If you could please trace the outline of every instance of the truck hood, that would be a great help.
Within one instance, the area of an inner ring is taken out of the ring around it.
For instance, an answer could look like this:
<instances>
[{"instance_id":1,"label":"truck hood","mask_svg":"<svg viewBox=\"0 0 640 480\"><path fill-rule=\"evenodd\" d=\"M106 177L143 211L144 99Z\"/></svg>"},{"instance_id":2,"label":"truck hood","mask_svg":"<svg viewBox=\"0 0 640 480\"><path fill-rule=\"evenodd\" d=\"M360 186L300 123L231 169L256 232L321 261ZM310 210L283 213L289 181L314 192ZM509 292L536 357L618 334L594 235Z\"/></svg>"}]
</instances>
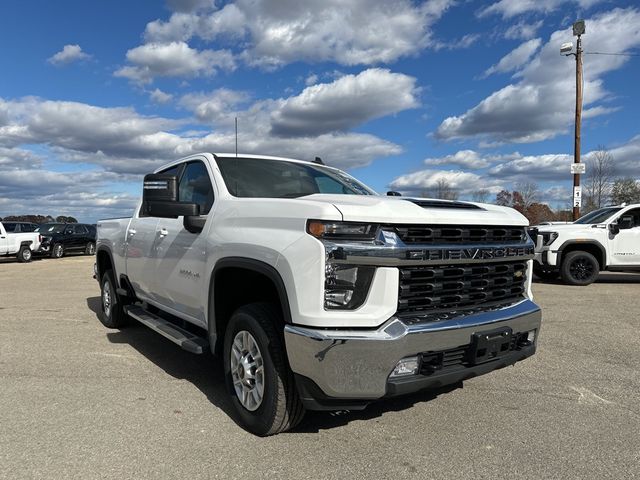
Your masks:
<instances>
[{"instance_id":1,"label":"truck hood","mask_svg":"<svg viewBox=\"0 0 640 480\"><path fill-rule=\"evenodd\" d=\"M496 225L528 226L528 220L522 214L511 208L494 205L468 202L456 202L441 200L420 198L373 196L315 194L300 198L312 202L330 203L337 208L342 215L344 221L387 223L423 224L427 223L438 224Z\"/></svg>"},{"instance_id":2,"label":"truck hood","mask_svg":"<svg viewBox=\"0 0 640 480\"><path fill-rule=\"evenodd\" d=\"M539 232L556 232L560 233L579 232L592 232L594 228L598 228L591 224L566 224L564 225L546 225L537 227ZM599 228L606 228L604 224L599 224Z\"/></svg>"}]
</instances>

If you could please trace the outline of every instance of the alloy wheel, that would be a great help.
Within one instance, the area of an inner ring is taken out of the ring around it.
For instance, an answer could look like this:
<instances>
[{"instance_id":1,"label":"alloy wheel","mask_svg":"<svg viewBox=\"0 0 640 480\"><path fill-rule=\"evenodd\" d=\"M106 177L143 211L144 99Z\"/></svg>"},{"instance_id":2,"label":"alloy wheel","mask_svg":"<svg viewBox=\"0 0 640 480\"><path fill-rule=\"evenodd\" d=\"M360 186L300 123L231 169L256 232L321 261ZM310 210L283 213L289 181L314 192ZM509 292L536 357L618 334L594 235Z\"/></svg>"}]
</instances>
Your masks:
<instances>
[{"instance_id":1,"label":"alloy wheel","mask_svg":"<svg viewBox=\"0 0 640 480\"><path fill-rule=\"evenodd\" d=\"M234 338L230 354L230 362L233 385L236 394L243 407L250 411L254 411L258 409L262 403L264 395L264 365L263 358L255 338L247 331L244 330L237 333Z\"/></svg>"}]
</instances>

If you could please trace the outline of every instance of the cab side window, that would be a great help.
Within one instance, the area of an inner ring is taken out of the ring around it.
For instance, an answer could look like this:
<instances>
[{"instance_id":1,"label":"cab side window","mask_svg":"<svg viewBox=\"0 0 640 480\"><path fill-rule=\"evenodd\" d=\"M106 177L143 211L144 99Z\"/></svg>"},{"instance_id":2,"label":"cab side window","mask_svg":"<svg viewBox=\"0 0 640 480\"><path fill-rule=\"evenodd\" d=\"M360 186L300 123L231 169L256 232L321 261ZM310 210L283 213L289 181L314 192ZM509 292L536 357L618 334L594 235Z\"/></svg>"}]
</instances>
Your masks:
<instances>
[{"instance_id":1,"label":"cab side window","mask_svg":"<svg viewBox=\"0 0 640 480\"><path fill-rule=\"evenodd\" d=\"M211 209L214 201L213 189L208 172L204 163L198 161L187 164L179 183L179 202L195 203L200 205L200 215L207 215Z\"/></svg>"}]
</instances>

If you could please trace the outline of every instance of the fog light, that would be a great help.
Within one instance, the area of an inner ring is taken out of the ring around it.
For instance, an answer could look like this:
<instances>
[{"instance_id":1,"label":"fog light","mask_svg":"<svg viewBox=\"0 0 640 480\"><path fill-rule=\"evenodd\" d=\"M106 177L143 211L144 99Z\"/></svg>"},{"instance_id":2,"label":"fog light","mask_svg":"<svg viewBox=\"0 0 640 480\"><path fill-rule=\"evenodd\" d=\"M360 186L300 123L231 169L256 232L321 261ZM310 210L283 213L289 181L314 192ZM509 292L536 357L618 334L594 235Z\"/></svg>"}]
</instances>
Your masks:
<instances>
[{"instance_id":1,"label":"fog light","mask_svg":"<svg viewBox=\"0 0 640 480\"><path fill-rule=\"evenodd\" d=\"M410 357L402 359L398 362L390 376L391 377L397 377L413 375L417 373L419 368L419 363L417 355L416 357Z\"/></svg>"},{"instance_id":2,"label":"fog light","mask_svg":"<svg viewBox=\"0 0 640 480\"><path fill-rule=\"evenodd\" d=\"M531 343L532 344L534 343L536 335L536 330L532 330L527 332L527 341Z\"/></svg>"}]
</instances>

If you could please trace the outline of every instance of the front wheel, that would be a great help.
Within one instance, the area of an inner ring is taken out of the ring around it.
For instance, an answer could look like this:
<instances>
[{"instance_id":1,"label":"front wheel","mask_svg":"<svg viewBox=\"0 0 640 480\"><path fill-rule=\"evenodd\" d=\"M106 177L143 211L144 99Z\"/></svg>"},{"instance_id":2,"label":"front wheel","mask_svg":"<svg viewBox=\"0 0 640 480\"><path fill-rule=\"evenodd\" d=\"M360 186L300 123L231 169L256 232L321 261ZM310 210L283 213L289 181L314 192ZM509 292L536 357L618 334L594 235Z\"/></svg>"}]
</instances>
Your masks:
<instances>
[{"instance_id":1,"label":"front wheel","mask_svg":"<svg viewBox=\"0 0 640 480\"><path fill-rule=\"evenodd\" d=\"M51 252L51 257L54 258L62 258L64 255L64 248L62 244L58 243L57 243L53 245Z\"/></svg>"},{"instance_id":2,"label":"front wheel","mask_svg":"<svg viewBox=\"0 0 640 480\"><path fill-rule=\"evenodd\" d=\"M125 325L127 318L116 290L116 285L112 270L106 270L102 276L101 285L102 315L99 316L101 323L108 328L119 328Z\"/></svg>"},{"instance_id":3,"label":"front wheel","mask_svg":"<svg viewBox=\"0 0 640 480\"><path fill-rule=\"evenodd\" d=\"M233 314L226 329L224 345L224 363L225 379L239 423L247 430L255 435L264 436L276 434L292 428L300 422L304 415L304 410L295 387L293 375L287 363L284 346L275 326L283 323L277 309L269 303L254 303L240 308Z\"/></svg>"},{"instance_id":4,"label":"front wheel","mask_svg":"<svg viewBox=\"0 0 640 480\"><path fill-rule=\"evenodd\" d=\"M22 263L26 263L31 261L32 259L32 253L31 249L27 246L22 246L19 251L17 255L17 258L18 262Z\"/></svg>"},{"instance_id":5,"label":"front wheel","mask_svg":"<svg viewBox=\"0 0 640 480\"><path fill-rule=\"evenodd\" d=\"M561 273L562 278L567 284L579 286L584 286L593 283L597 278L599 274L599 264L596 258L590 253L583 251L574 251L567 254L562 262Z\"/></svg>"},{"instance_id":6,"label":"front wheel","mask_svg":"<svg viewBox=\"0 0 640 480\"><path fill-rule=\"evenodd\" d=\"M95 243L91 242L89 242L86 246L85 250L85 254L88 255L94 255L95 253Z\"/></svg>"}]
</instances>

